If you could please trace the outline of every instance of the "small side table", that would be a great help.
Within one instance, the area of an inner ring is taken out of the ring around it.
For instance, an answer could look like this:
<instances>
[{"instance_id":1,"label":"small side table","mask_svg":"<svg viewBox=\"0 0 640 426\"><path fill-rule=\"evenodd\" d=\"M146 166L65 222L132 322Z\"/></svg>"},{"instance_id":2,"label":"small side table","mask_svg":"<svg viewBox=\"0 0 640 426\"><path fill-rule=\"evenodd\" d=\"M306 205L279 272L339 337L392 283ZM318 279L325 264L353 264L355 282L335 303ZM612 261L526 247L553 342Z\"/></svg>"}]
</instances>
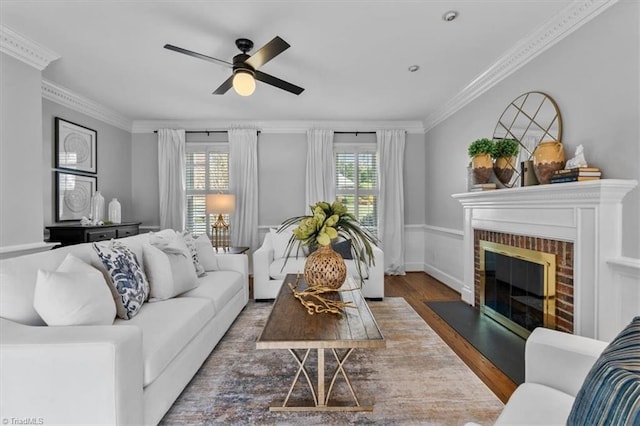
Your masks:
<instances>
[{"instance_id":1,"label":"small side table","mask_svg":"<svg viewBox=\"0 0 640 426\"><path fill-rule=\"evenodd\" d=\"M247 252L251 248L249 247L239 246L241 247L230 247L223 248L221 247L217 248L213 247L217 254L243 254Z\"/></svg>"}]
</instances>

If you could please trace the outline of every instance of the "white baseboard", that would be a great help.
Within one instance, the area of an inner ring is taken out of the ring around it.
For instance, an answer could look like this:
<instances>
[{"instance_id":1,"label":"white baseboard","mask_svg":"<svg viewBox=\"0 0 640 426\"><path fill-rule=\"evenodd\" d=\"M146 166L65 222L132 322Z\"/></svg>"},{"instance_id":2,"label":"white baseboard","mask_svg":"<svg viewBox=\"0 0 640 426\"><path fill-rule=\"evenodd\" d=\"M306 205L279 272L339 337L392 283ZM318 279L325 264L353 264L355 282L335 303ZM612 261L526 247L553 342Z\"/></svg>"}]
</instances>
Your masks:
<instances>
[{"instance_id":1,"label":"white baseboard","mask_svg":"<svg viewBox=\"0 0 640 426\"><path fill-rule=\"evenodd\" d=\"M426 272L424 263L416 262L406 262L405 265L405 271L408 272Z\"/></svg>"},{"instance_id":2,"label":"white baseboard","mask_svg":"<svg viewBox=\"0 0 640 426\"><path fill-rule=\"evenodd\" d=\"M425 272L459 293L461 293L463 286L463 282L459 279L447 273L442 271L434 266L425 264L424 267L424 272Z\"/></svg>"}]
</instances>

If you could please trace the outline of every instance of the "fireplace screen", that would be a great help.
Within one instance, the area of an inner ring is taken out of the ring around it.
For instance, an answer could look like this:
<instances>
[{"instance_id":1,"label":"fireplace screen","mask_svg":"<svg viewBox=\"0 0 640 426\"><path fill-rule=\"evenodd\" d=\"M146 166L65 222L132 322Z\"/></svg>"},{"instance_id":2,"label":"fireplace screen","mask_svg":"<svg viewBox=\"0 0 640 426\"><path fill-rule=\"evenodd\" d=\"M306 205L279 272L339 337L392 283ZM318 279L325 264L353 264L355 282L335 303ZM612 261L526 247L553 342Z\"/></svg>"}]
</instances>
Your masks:
<instances>
[{"instance_id":1,"label":"fireplace screen","mask_svg":"<svg viewBox=\"0 0 640 426\"><path fill-rule=\"evenodd\" d=\"M547 253L484 241L480 241L481 311L523 337L527 337L536 327L543 326L549 328L555 328L555 255Z\"/></svg>"}]
</instances>

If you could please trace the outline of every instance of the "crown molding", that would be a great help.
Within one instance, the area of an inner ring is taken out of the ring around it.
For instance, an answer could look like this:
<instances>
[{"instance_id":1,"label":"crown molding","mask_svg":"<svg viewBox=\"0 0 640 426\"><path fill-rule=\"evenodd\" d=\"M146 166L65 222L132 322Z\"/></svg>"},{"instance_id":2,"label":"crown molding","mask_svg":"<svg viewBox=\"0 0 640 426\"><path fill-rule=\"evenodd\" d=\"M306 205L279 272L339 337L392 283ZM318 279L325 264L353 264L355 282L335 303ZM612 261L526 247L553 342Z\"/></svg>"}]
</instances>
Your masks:
<instances>
[{"instance_id":1,"label":"crown molding","mask_svg":"<svg viewBox=\"0 0 640 426\"><path fill-rule=\"evenodd\" d=\"M327 128L336 131L372 131L388 129L404 129L410 134L424 134L424 129L421 121L416 120L412 121L315 121L308 120L272 121L253 121L187 120L134 120L131 133L150 133L160 128L183 128L189 130L220 130L238 127L259 129L263 133L283 134L288 133L306 133L307 129L318 128Z\"/></svg>"},{"instance_id":2,"label":"crown molding","mask_svg":"<svg viewBox=\"0 0 640 426\"><path fill-rule=\"evenodd\" d=\"M0 51L25 63L41 71L45 69L51 62L61 57L59 54L33 41L28 39L12 30L4 25L0 25Z\"/></svg>"},{"instance_id":3,"label":"crown molding","mask_svg":"<svg viewBox=\"0 0 640 426\"><path fill-rule=\"evenodd\" d=\"M115 111L71 91L50 81L42 79L42 97L46 99L64 106L126 131L131 132L132 126L132 120Z\"/></svg>"},{"instance_id":4,"label":"crown molding","mask_svg":"<svg viewBox=\"0 0 640 426\"><path fill-rule=\"evenodd\" d=\"M596 17L615 4L619 0L575 0L562 11L504 53L495 63L473 80L457 94L423 121L425 132L427 132L440 123L458 111L543 52Z\"/></svg>"}]
</instances>

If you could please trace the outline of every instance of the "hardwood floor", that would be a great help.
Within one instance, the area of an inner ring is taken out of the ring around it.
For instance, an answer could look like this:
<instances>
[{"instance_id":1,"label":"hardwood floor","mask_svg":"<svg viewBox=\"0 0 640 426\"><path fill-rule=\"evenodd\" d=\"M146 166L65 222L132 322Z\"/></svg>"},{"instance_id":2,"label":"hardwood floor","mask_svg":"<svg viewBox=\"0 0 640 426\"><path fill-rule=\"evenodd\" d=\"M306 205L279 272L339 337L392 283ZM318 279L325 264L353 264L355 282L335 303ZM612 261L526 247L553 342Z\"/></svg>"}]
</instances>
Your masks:
<instances>
[{"instance_id":1,"label":"hardwood floor","mask_svg":"<svg viewBox=\"0 0 640 426\"><path fill-rule=\"evenodd\" d=\"M515 389L517 385L504 374L429 308L425 305L424 301L451 301L460 300L460 294L423 272L412 272L402 276L385 276L385 297L403 297L425 321L454 351L471 369L502 401L506 402Z\"/></svg>"}]
</instances>

